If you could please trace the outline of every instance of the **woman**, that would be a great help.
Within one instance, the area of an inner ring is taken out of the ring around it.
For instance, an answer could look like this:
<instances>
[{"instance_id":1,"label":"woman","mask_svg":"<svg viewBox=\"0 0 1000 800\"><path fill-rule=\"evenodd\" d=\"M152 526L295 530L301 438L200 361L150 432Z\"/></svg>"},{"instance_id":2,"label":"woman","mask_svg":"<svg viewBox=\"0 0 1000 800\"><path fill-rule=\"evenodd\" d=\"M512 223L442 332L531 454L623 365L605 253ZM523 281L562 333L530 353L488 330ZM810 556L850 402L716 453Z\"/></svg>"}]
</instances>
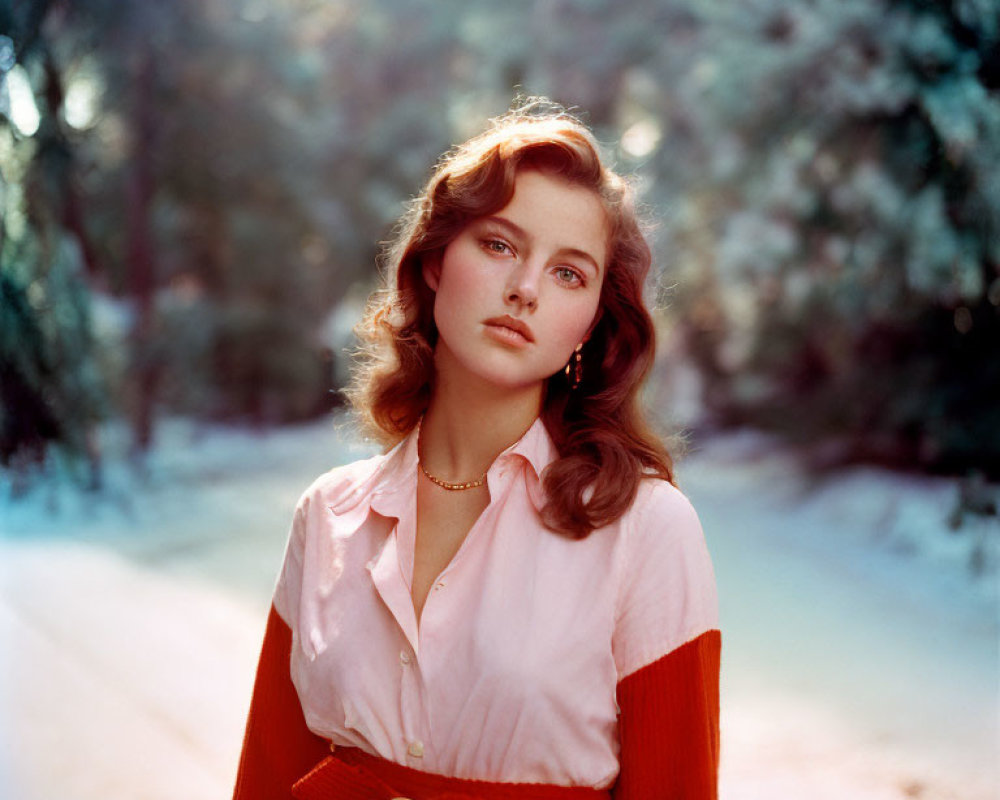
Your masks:
<instances>
[{"instance_id":1,"label":"woman","mask_svg":"<svg viewBox=\"0 0 1000 800\"><path fill-rule=\"evenodd\" d=\"M630 185L601 164L593 136L572 116L535 105L508 113L479 136L445 155L403 222L389 256L387 289L376 296L360 329L369 349L349 396L369 428L393 448L384 455L333 470L319 478L298 502L266 632L235 793L235 798L571 798L715 798L717 773L719 636L713 572L696 513L673 483L670 456L643 423L638 390L653 361L654 329L641 292L652 257L638 225Z\"/></svg>"}]
</instances>

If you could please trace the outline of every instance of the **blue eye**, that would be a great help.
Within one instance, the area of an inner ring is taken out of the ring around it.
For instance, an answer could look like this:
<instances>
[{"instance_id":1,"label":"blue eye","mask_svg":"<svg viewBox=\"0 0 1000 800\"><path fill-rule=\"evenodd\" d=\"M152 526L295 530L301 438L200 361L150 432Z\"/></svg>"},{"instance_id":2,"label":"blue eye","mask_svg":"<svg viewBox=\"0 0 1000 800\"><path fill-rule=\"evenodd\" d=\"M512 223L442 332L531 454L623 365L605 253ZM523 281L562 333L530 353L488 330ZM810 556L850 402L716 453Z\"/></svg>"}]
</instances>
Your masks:
<instances>
[{"instance_id":1,"label":"blue eye","mask_svg":"<svg viewBox=\"0 0 1000 800\"><path fill-rule=\"evenodd\" d=\"M502 240L498 239L485 239L482 244L485 249L492 253L499 254L504 254L512 252L510 246Z\"/></svg>"},{"instance_id":2,"label":"blue eye","mask_svg":"<svg viewBox=\"0 0 1000 800\"><path fill-rule=\"evenodd\" d=\"M555 272L558 279L563 283L575 285L583 285L584 282L581 275L575 270L565 266L556 268Z\"/></svg>"}]
</instances>

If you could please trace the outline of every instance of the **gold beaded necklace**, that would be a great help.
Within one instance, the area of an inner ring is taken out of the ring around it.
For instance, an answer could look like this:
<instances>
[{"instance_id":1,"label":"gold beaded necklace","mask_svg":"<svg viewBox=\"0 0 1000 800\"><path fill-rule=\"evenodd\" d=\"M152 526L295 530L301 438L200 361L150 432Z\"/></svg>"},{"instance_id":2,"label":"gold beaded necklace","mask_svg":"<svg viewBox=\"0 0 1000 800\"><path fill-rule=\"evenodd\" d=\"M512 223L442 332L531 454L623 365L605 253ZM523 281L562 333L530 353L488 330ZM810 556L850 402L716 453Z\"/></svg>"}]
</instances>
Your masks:
<instances>
[{"instance_id":1,"label":"gold beaded necklace","mask_svg":"<svg viewBox=\"0 0 1000 800\"><path fill-rule=\"evenodd\" d=\"M422 461L418 460L418 463L423 474L433 483L449 491L457 491L475 488L482 486L485 482L487 477L485 472L478 480L455 483L449 483L429 473Z\"/></svg>"},{"instance_id":2,"label":"gold beaded necklace","mask_svg":"<svg viewBox=\"0 0 1000 800\"><path fill-rule=\"evenodd\" d=\"M420 438L422 431L422 424L417 431L417 449L418 465L425 476L433 483L449 491L460 491L479 487L485 484L487 474L485 473L477 480L463 482L451 483L443 480L431 474L424 465L421 455Z\"/></svg>"}]
</instances>

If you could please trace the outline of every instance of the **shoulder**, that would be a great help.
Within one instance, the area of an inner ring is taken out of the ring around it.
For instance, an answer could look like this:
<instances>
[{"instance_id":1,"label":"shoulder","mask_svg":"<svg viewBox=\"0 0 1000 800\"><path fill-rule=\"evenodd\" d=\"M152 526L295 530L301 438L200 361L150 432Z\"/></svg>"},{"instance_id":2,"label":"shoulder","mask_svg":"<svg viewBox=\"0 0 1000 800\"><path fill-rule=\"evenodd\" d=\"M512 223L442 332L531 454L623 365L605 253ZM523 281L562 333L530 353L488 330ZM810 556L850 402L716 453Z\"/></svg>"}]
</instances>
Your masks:
<instances>
[{"instance_id":1,"label":"shoulder","mask_svg":"<svg viewBox=\"0 0 1000 800\"><path fill-rule=\"evenodd\" d=\"M633 546L667 547L671 546L704 544L704 535L700 519L693 505L684 493L671 482L651 477L641 480L635 499L623 517L622 521L627 542Z\"/></svg>"},{"instance_id":2,"label":"shoulder","mask_svg":"<svg viewBox=\"0 0 1000 800\"><path fill-rule=\"evenodd\" d=\"M381 472L388 456L384 454L360 460L336 467L316 478L301 495L295 509L300 512L319 507L327 507L338 510L347 505L360 502Z\"/></svg>"},{"instance_id":3,"label":"shoulder","mask_svg":"<svg viewBox=\"0 0 1000 800\"><path fill-rule=\"evenodd\" d=\"M367 504L384 471L388 455L384 454L338 466L319 476L302 492L295 507L290 534L289 547L294 550L301 550L310 531L319 532L325 529L331 513L347 521L367 512Z\"/></svg>"},{"instance_id":4,"label":"shoulder","mask_svg":"<svg viewBox=\"0 0 1000 800\"><path fill-rule=\"evenodd\" d=\"M636 497L631 506L628 513L639 514L652 512L657 513L667 512L673 515L690 516L694 514L694 509L689 499L678 487L667 481L657 477L650 476L643 478L640 482Z\"/></svg>"},{"instance_id":5,"label":"shoulder","mask_svg":"<svg viewBox=\"0 0 1000 800\"><path fill-rule=\"evenodd\" d=\"M635 671L718 624L715 576L700 519L692 504L680 489L665 480L649 478L642 481L635 500L622 519L615 635L614 648L620 677Z\"/></svg>"},{"instance_id":6,"label":"shoulder","mask_svg":"<svg viewBox=\"0 0 1000 800\"><path fill-rule=\"evenodd\" d=\"M321 584L328 579L327 569L337 562L336 544L331 536L331 521L335 515L344 514L339 527L352 530L361 523L368 509L363 500L368 497L385 460L385 456L378 456L334 468L315 479L301 495L296 505L286 545L283 563L274 593L274 604L280 616L295 630L298 623L301 594L310 587ZM355 509L355 514L346 513Z\"/></svg>"}]
</instances>

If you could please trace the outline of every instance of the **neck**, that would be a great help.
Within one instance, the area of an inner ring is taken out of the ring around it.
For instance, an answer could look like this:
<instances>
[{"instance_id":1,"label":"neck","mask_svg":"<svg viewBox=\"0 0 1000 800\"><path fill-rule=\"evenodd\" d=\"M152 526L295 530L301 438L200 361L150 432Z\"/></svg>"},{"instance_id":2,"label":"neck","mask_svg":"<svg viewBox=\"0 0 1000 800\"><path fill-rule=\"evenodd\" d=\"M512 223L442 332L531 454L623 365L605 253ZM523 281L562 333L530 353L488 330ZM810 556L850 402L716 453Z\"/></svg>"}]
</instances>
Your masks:
<instances>
[{"instance_id":1,"label":"neck","mask_svg":"<svg viewBox=\"0 0 1000 800\"><path fill-rule=\"evenodd\" d=\"M503 390L466 375L460 380L449 380L447 373L439 372L420 430L420 459L425 468L438 478L452 483L476 479L483 475L501 452L521 438L541 412L542 385Z\"/></svg>"}]
</instances>

